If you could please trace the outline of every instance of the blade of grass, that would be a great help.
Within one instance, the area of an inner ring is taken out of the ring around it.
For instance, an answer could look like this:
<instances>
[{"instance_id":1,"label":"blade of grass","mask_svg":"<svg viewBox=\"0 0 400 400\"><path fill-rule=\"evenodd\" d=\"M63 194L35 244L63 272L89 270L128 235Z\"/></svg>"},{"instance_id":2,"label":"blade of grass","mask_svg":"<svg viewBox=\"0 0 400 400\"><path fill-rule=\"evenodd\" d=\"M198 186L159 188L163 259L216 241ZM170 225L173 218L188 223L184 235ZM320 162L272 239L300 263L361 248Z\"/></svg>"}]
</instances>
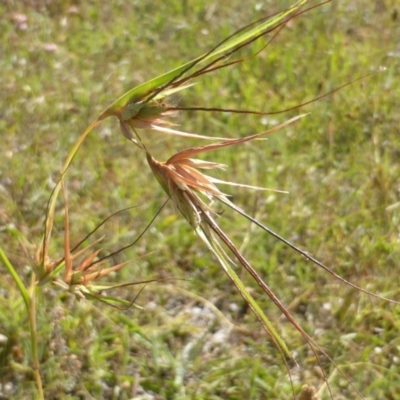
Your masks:
<instances>
[{"instance_id":1,"label":"blade of grass","mask_svg":"<svg viewBox=\"0 0 400 400\"><path fill-rule=\"evenodd\" d=\"M40 374L37 342L36 319L35 289L36 287L35 283L36 277L32 271L31 282L29 292L25 286L12 265L0 246L0 258L16 285L21 295L25 305L25 307L29 317L30 341L31 346L32 366L33 376L34 374L39 399L44 400L44 396L43 387Z\"/></svg>"},{"instance_id":2,"label":"blade of grass","mask_svg":"<svg viewBox=\"0 0 400 400\"><path fill-rule=\"evenodd\" d=\"M115 101L100 114L99 121L115 114L130 102L136 102L147 96L154 91L153 96L155 97L185 73L201 62L208 60L211 58L227 52L243 44L247 44L264 31L283 20L284 18L293 13L305 4L308 0L301 0L288 9L268 19L261 22L248 30L244 29L239 30L230 37L221 42L207 53L172 70L144 83L128 91Z\"/></svg>"},{"instance_id":3,"label":"blade of grass","mask_svg":"<svg viewBox=\"0 0 400 400\"><path fill-rule=\"evenodd\" d=\"M17 287L20 293L25 304L27 310L29 310L30 305L29 294L27 289L12 265L3 251L1 247L0 248L0 258L6 268L8 272L11 276Z\"/></svg>"},{"instance_id":4,"label":"blade of grass","mask_svg":"<svg viewBox=\"0 0 400 400\"><path fill-rule=\"evenodd\" d=\"M261 323L265 330L279 349L288 357L294 361L293 357L290 352L286 344L276 331L272 324L261 309L257 303L246 289L243 283L225 258L216 244L214 239L208 230L205 225L200 225L196 228L196 232L209 249L214 255L228 276L232 281L239 292Z\"/></svg>"},{"instance_id":5,"label":"blade of grass","mask_svg":"<svg viewBox=\"0 0 400 400\"><path fill-rule=\"evenodd\" d=\"M333 400L333 394L330 387L327 376L323 368L319 357L317 351L324 355L338 370L341 375L349 384L361 399L365 399L347 376L339 367L337 363L318 345L310 335L306 333L300 325L296 321L289 311L280 301L266 284L256 271L241 254L230 240L220 228L211 216L207 213L203 213L204 221L211 230L216 234L235 256L239 262L252 277L263 291L273 302L292 325L302 336L310 347L320 367L326 384L331 397Z\"/></svg>"}]
</instances>

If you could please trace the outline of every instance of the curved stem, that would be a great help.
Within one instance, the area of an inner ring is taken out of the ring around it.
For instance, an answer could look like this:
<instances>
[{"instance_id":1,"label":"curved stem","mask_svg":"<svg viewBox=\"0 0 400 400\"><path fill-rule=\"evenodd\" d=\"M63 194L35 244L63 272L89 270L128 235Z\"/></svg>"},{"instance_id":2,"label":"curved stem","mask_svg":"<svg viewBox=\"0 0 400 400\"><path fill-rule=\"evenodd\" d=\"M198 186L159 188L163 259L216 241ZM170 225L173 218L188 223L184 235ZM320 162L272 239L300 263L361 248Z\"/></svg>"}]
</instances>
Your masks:
<instances>
[{"instance_id":1,"label":"curved stem","mask_svg":"<svg viewBox=\"0 0 400 400\"><path fill-rule=\"evenodd\" d=\"M42 245L42 261L43 263L47 255L48 248L53 225L54 216L56 201L59 193L61 189L61 182L67 170L80 147L86 137L101 120L97 119L88 126L78 139L69 154L65 162L61 171L61 176L51 194L47 205L46 214L46 218L44 226L44 231Z\"/></svg>"}]
</instances>

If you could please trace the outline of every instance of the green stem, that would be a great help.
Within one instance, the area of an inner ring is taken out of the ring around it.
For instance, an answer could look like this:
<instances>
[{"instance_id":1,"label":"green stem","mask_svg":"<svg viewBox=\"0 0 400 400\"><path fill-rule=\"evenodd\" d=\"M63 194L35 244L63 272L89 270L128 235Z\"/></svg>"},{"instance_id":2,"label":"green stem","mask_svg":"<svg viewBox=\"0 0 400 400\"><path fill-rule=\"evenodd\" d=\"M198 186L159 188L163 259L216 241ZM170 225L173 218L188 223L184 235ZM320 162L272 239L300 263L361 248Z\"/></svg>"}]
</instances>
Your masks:
<instances>
[{"instance_id":1,"label":"green stem","mask_svg":"<svg viewBox=\"0 0 400 400\"><path fill-rule=\"evenodd\" d=\"M25 304L27 311L29 311L29 310L30 304L29 306L30 301L27 289L26 288L15 270L5 254L1 248L0 249L0 258L11 276L16 284L20 292Z\"/></svg>"},{"instance_id":2,"label":"green stem","mask_svg":"<svg viewBox=\"0 0 400 400\"><path fill-rule=\"evenodd\" d=\"M46 258L52 230L55 210L56 202L59 193L61 189L62 180L67 170L80 147L86 137L92 130L100 121L98 118L97 120L90 124L78 139L69 154L65 162L61 171L61 176L54 189L50 197L46 214L45 229L43 240L42 258L43 260Z\"/></svg>"},{"instance_id":3,"label":"green stem","mask_svg":"<svg viewBox=\"0 0 400 400\"><path fill-rule=\"evenodd\" d=\"M40 376L38 352L37 345L36 318L35 305L35 282L36 278L33 272L32 275L31 283L29 292L18 275L14 268L1 248L0 249L0 258L17 286L23 299L29 318L31 341L31 346L33 370L38 393L40 400L44 400L44 396L41 378Z\"/></svg>"},{"instance_id":4,"label":"green stem","mask_svg":"<svg viewBox=\"0 0 400 400\"><path fill-rule=\"evenodd\" d=\"M35 283L36 277L33 272L31 281L29 299L30 297L29 316L30 327L31 341L31 347L32 357L33 371L40 400L44 400L44 395L42 383L40 373L40 367L38 353L37 339L36 320L36 306L35 291L36 287Z\"/></svg>"},{"instance_id":5,"label":"green stem","mask_svg":"<svg viewBox=\"0 0 400 400\"><path fill-rule=\"evenodd\" d=\"M211 234L206 225L200 225L195 230L200 237L217 259L220 264L228 276L232 281L241 295L250 307L257 318L260 322L271 339L277 346L282 355L294 359L286 345L286 344L277 332L258 304L247 290L241 279L237 275L231 266Z\"/></svg>"}]
</instances>

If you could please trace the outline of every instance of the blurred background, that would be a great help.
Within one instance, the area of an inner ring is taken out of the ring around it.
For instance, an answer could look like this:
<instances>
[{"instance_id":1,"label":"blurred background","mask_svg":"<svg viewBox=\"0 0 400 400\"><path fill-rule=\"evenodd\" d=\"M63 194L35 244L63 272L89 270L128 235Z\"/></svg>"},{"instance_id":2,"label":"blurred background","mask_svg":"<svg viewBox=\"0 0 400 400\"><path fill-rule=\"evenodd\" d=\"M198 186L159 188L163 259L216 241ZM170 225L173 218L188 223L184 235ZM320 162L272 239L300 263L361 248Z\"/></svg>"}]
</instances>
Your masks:
<instances>
[{"instance_id":1,"label":"blurred background","mask_svg":"<svg viewBox=\"0 0 400 400\"><path fill-rule=\"evenodd\" d=\"M137 296L142 285L118 289L113 293L145 308L120 310L98 302L79 301L55 286L43 287L38 294L38 328L42 375L47 399L292 399L307 382L318 388L321 398L329 398L323 378L324 370L336 399L358 398L349 381L368 399L395 399L400 390L399 308L348 287L228 209L216 205L221 226L305 330L334 359L336 366L322 355L318 364L311 349L243 270L238 273L285 340L299 365L287 365L224 273L169 203L137 244L113 257L112 262L134 261L108 279L119 283L157 279ZM219 107L273 112L292 108L368 74L377 72L305 107L278 114L261 116L226 113L181 112L174 120L183 131L213 136L238 137L260 132L303 112L310 115L261 141L206 154L205 159L229 165L215 176L221 179L284 190L290 193L257 192L239 188L223 188L246 212L322 262L344 278L368 290L399 301L400 219L400 8L397 1L340 0L327 3L291 21L262 53L241 64L195 79L196 85L172 98L175 105L191 107ZM0 5L0 90L0 244L24 280L29 281L31 260L41 239L47 203L66 156L81 133L105 107L129 89L202 54L244 25L289 7L291 1L218 1L174 0L167 2L130 1L4 0ZM135 206L108 221L96 235L105 237L99 246L106 255L136 240L166 199L141 152L122 137L116 119L106 119L88 136L68 172L66 182L70 219L71 242L76 243L113 212ZM2 398L31 399L35 390L28 367L30 360L27 321L20 296L11 279L0 264L0 391ZM204 143L195 140L179 139L143 130L140 135L157 159L166 160L178 150ZM60 196L50 254L55 258L63 256L63 204ZM240 51L237 57L249 57L265 43L261 40ZM347 375L349 382L337 370L337 365Z\"/></svg>"}]
</instances>

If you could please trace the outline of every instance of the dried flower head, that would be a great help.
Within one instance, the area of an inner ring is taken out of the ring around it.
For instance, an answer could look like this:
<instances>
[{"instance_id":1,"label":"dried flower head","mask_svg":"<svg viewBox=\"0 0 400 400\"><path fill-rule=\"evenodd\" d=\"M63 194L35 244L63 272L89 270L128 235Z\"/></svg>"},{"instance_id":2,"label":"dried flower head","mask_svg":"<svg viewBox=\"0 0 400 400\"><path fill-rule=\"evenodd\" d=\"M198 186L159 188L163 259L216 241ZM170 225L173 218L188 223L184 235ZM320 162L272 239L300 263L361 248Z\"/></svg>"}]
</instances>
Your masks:
<instances>
[{"instance_id":1,"label":"dried flower head","mask_svg":"<svg viewBox=\"0 0 400 400\"><path fill-rule=\"evenodd\" d=\"M226 139L222 142L198 147L194 147L186 149L177 153L165 162L156 161L146 150L147 160L156 178L166 192L171 198L176 209L180 211L189 222L193 228L196 228L202 220L201 214L206 213L211 215L215 215L211 207L204 202L202 197L207 199L212 202L215 198L223 203L233 206L229 199L227 194L223 193L216 185L219 184L243 187L258 190L273 190L260 187L225 181L204 174L199 170L225 169L227 167L223 164L191 158L195 155L254 140L259 139L263 136L276 131L304 116L300 115L289 120L269 130L253 135L241 138L233 139Z\"/></svg>"}]
</instances>

